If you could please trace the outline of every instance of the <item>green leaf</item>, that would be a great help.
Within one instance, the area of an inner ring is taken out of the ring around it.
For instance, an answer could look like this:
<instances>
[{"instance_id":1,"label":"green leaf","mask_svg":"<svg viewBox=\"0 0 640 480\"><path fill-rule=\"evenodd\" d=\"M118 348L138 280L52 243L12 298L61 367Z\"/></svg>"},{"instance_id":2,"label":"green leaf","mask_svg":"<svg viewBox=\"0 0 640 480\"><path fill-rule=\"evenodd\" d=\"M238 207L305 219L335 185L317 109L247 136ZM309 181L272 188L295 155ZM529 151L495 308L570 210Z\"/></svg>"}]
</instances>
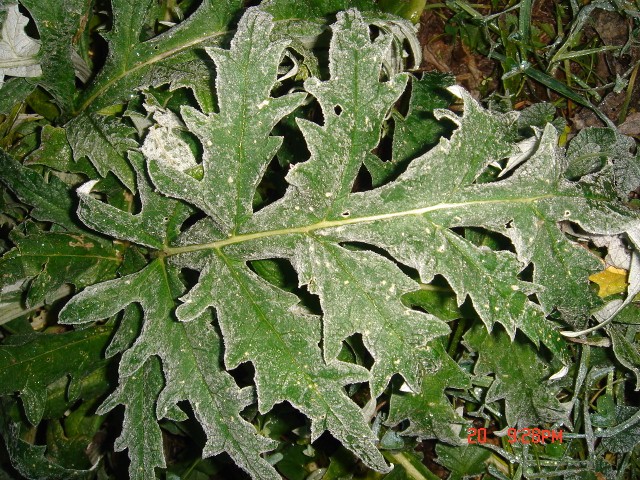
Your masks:
<instances>
[{"instance_id":1,"label":"green leaf","mask_svg":"<svg viewBox=\"0 0 640 480\"><path fill-rule=\"evenodd\" d=\"M437 444L436 449L437 456L436 461L448 469L451 473L450 479L458 479L467 478L467 476L478 475L486 472L486 462L490 456L490 451L481 447L472 445L458 446L455 447L441 444Z\"/></svg>"},{"instance_id":2,"label":"green leaf","mask_svg":"<svg viewBox=\"0 0 640 480\"><path fill-rule=\"evenodd\" d=\"M35 479L60 480L90 480L95 477L95 472L91 470L79 470L66 468L52 461L46 454L46 446L42 445L33 445L21 439L22 428L19 424L13 423L7 420L1 431L5 441L6 448L12 463L16 470L26 478Z\"/></svg>"},{"instance_id":3,"label":"green leaf","mask_svg":"<svg viewBox=\"0 0 640 480\"><path fill-rule=\"evenodd\" d=\"M409 426L399 433L408 436L417 436L424 439L436 438L454 445L461 443L459 433L455 430L467 422L459 414L455 412L444 392L446 388L462 389L470 386L469 378L461 369L444 351L440 343L436 341L429 346L431 355L439 364L434 372L427 373L422 380L421 390L416 393L411 393L401 388L396 388L391 396L389 414L386 422L389 426L394 426L405 420L409 420Z\"/></svg>"},{"instance_id":4,"label":"green leaf","mask_svg":"<svg viewBox=\"0 0 640 480\"><path fill-rule=\"evenodd\" d=\"M208 49L217 67L218 112L205 114L186 106L180 111L186 127L198 137L203 148L202 175L194 175L195 159L176 138L177 120L165 117L143 146L151 179L160 192L151 192L137 155L130 157L137 172L142 206L140 214L128 215L90 197L91 183L80 189L80 218L97 230L160 250L159 258L140 271L114 282L88 288L65 307L63 318L86 322L109 316L133 302L141 302L146 318L141 335L123 356L120 376L126 378L151 355L159 355L166 375L180 379L179 361L161 339L185 338L178 328L192 328L202 336L208 329L196 326L212 306L224 341L224 368L231 369L251 361L260 413L286 400L311 419L312 441L326 430L375 470L387 469L360 409L344 394L344 385L368 381L376 398L395 374L401 374L409 390L423 392L405 405L394 399L392 422L409 419L413 428L454 441L454 433L442 426L459 421L442 391L451 386L466 387L466 379L442 348L433 352L429 341L449 331L439 319L404 307L400 297L419 287L397 263L416 269L424 284L441 274L455 290L460 305L468 296L487 328L502 323L509 334L476 329L467 342L482 354L475 374L497 373L486 401L508 398L507 419L511 422L566 420L567 413L552 395L536 402L532 391L548 373L533 346L512 342L518 329L566 361L566 348L546 314L556 308L569 311L589 296L587 273L598 260L563 236L556 222L570 218L595 231L624 231L638 219L606 197L585 198L582 190L562 177L563 161L555 151L555 130L547 127L536 152L506 179L477 183L489 165L519 153L517 116L490 114L460 89L452 91L463 98L465 110L461 117L439 112L459 126L451 137L411 162L399 178L371 191L351 193L356 176L379 143L384 119L405 88L407 76L398 74L381 81L382 62L392 39L387 33L370 40L368 25L356 11L341 13L332 29L328 80L308 79L303 87L316 98L324 114L324 125L298 120L312 157L294 165L285 180L290 184L282 199L254 213L252 203L258 183L282 140L268 136L276 123L302 102L301 95L271 96L286 41L267 42L274 23L266 14L252 8L243 16L229 50ZM298 273L298 283L319 296L323 321L299 307L300 297L266 281L247 268L248 261L273 258L287 259ZM451 228L477 226L504 234L512 243L514 252L476 245ZM370 370L336 360L343 342L357 333L374 360ZM194 287L182 297L175 314L185 327L170 318L177 290L162 285L161 278L171 279L182 267L200 272ZM173 217L175 201L163 199L162 194L189 202L206 216L177 236L182 217L177 216L170 236L164 223ZM490 352L516 350L521 357L516 363L529 373L518 377L530 391L507 379L513 362L492 363L485 350ZM415 410L433 403L433 422L419 422ZM532 283L519 278L531 261L534 265ZM158 405L176 383L168 379ZM200 398L195 387L177 397ZM446 366L447 378L431 373ZM349 242L358 242L359 249L346 248ZM253 449L254 455L265 451L264 445ZM385 255L360 248L383 249ZM233 458L238 452L227 444ZM165 264L164 255L176 258ZM256 472L270 471L257 465Z\"/></svg>"},{"instance_id":5,"label":"green leaf","mask_svg":"<svg viewBox=\"0 0 640 480\"><path fill-rule=\"evenodd\" d=\"M530 427L558 422L567 422L567 405L559 402L555 395L553 386L548 379L553 373L548 365L537 353L531 344L525 341L511 341L502 331L495 331L491 334L476 325L464 335L465 344L480 355L473 371L476 377L494 373L494 379L484 398L486 404L504 399L506 420L508 426L513 428Z\"/></svg>"},{"instance_id":6,"label":"green leaf","mask_svg":"<svg viewBox=\"0 0 640 480\"><path fill-rule=\"evenodd\" d=\"M387 12L400 16L412 21L414 23L418 23L423 10L425 9L426 0L380 0L380 8Z\"/></svg>"},{"instance_id":7,"label":"green leaf","mask_svg":"<svg viewBox=\"0 0 640 480\"><path fill-rule=\"evenodd\" d=\"M100 232L106 232L111 236L121 240L127 240L142 245L158 248L168 245L178 236L180 226L191 212L188 206L153 192L148 181L144 169L144 160L138 152L131 152L129 158L136 172L138 180L137 184L142 206L141 211L136 214L130 214L113 206L98 200L91 196L90 191L97 181L90 181L78 189L80 204L78 210L78 216L86 225Z\"/></svg>"},{"instance_id":8,"label":"green leaf","mask_svg":"<svg viewBox=\"0 0 640 480\"><path fill-rule=\"evenodd\" d=\"M105 413L114 408L119 404L125 405L124 427L114 446L116 451L122 451L128 449L132 464L129 470L131 480L140 480L155 478L154 467L165 468L166 464L163 453L162 432L155 418L156 400L164 385L164 380L160 364L156 357L150 357L136 373L122 379L117 390L108 397L101 407L100 411Z\"/></svg>"},{"instance_id":9,"label":"green leaf","mask_svg":"<svg viewBox=\"0 0 640 480\"><path fill-rule=\"evenodd\" d=\"M626 428L614 435L602 439L602 444L608 451L620 453L625 453L633 451L639 443L640 429L640 425L637 420ZM633 416L638 414L638 408L624 405L618 405L615 409L615 413L614 417L617 424L621 424L626 421L632 420Z\"/></svg>"},{"instance_id":10,"label":"green leaf","mask_svg":"<svg viewBox=\"0 0 640 480\"><path fill-rule=\"evenodd\" d=\"M449 333L449 328L439 319L408 308L402 304L400 297L405 293L417 289L418 285L406 276L394 263L375 253L350 251L327 241L310 241L303 247L313 255L303 257L294 265L299 272L301 283L309 285L310 292L319 295L324 312L323 331L324 359L331 360L336 358L345 339L356 332L362 333L364 344L375 360L371 370L370 382L373 396L380 396L394 373L400 373L413 391L418 391L425 370L433 372L436 367L429 347L423 348L429 340Z\"/></svg>"},{"instance_id":11,"label":"green leaf","mask_svg":"<svg viewBox=\"0 0 640 480\"><path fill-rule=\"evenodd\" d=\"M37 425L42 417L47 397L46 392L47 385L69 374L74 382L92 372L104 362L102 354L112 332L111 326L97 326L82 330L56 334L36 334L11 337L11 344L0 345L0 394L11 394L16 391L20 392L27 417L31 424ZM67 360L74 359L73 363Z\"/></svg>"},{"instance_id":12,"label":"green leaf","mask_svg":"<svg viewBox=\"0 0 640 480\"><path fill-rule=\"evenodd\" d=\"M174 433L201 424L203 448L205 458L224 452L253 478L276 480L279 454L304 450L326 432L370 469L388 473L388 461L404 466L394 474L430 478L411 455L379 450L379 419L371 426L372 411L389 400L389 425L403 425L385 436L384 448L392 437L415 435L458 444L457 428L467 422L446 396L464 388L458 397L472 404L483 389L472 391L467 369L475 361L474 384L486 388L480 413L502 414L509 426L568 422L571 404L557 400L551 370L570 364L569 350L558 333L559 323L584 324L597 302L587 277L601 268L601 260L567 235L563 222L573 222L587 232L612 236L628 232L640 223L638 213L622 205L613 190L615 160L575 181L565 178L567 163L552 125L529 140L532 150L522 156L523 126L516 113L498 114L486 110L459 87L448 90L463 100L461 115L443 110L450 97L439 89L448 79L414 80L410 75L394 73L403 60L398 51L398 30L412 46L417 41L408 22L364 16L355 10L338 13L331 29L327 66L302 72L303 82L279 77L297 60L300 43L283 25L315 44L322 22L275 21L265 10L250 7L242 17L228 48L219 47L237 2L203 2L189 18L161 35L142 42L150 4L114 0L107 63L77 102L77 116L65 126L67 138L76 160L87 155L103 179L97 189L95 176L77 189L77 217L105 239L104 248L125 244L119 278L89 284L63 308L59 320L70 325L100 322L124 310L105 356L119 355L118 385L99 409L102 415L124 404L124 426L115 447L129 450L131 478L150 478L166 465L159 420ZM50 180L3 155L10 173L5 181L21 200L34 206L31 217L56 223L46 232L30 219L10 235L17 247L6 255L10 282L33 275L33 296L82 277L83 258L71 261L64 241L82 233L70 213L75 201L61 181ZM459 366L444 350L447 342L453 352L470 320L460 321L452 339L437 307L426 313L407 304L412 293L431 285L450 285L461 315L480 319L463 338L471 354L462 354ZM279 414L285 401L309 421L296 432L300 446L287 446L261 435L254 425ZM53 178L56 167L70 170L69 151L59 130L45 129L47 141L30 159ZM342 2L267 3L281 13L309 7L302 17L330 11ZM31 370L18 387L32 418L42 410L30 389L39 375ZM215 89L207 94L204 88L210 78L187 81L188 74L202 71L202 52L215 64ZM273 162L299 115L295 139L307 148L287 144L287 162ZM410 102L406 119L389 120L395 106ZM190 94L170 91L178 85L192 86L201 110L194 108ZM137 95L138 88L165 83L169 87ZM34 256L32 264L18 256L20 244ZM35 242L54 239L43 257ZM393 145L389 166L377 155ZM439 137L446 120L454 131L448 138ZM478 231L495 241L479 243ZM13 348L11 334L0 351ZM267 192L274 182L280 199ZM411 78L412 99L404 98ZM367 169L375 187L367 189ZM125 123L136 117L136 131ZM46 189L64 194L61 201Z\"/></svg>"},{"instance_id":13,"label":"green leaf","mask_svg":"<svg viewBox=\"0 0 640 480\"><path fill-rule=\"evenodd\" d=\"M44 165L61 172L66 172L81 173L90 178L98 178L98 173L86 159L82 159L76 162L73 159L73 153L67 139L66 129L59 127L54 127L50 125L45 125L41 131L41 143L39 148L30 154L25 160L25 165Z\"/></svg>"},{"instance_id":14,"label":"green leaf","mask_svg":"<svg viewBox=\"0 0 640 480\"><path fill-rule=\"evenodd\" d=\"M20 78L12 78L5 82L1 88L2 94L0 97L0 114L5 115L9 114L13 106L18 103L24 101L35 88L35 86L24 79Z\"/></svg>"},{"instance_id":15,"label":"green leaf","mask_svg":"<svg viewBox=\"0 0 640 480\"><path fill-rule=\"evenodd\" d=\"M361 11L373 10L376 4L371 0L270 0L266 0L261 3L261 9L271 14L276 20L285 19L301 18L306 19L323 18L349 8L356 8Z\"/></svg>"},{"instance_id":16,"label":"green leaf","mask_svg":"<svg viewBox=\"0 0 640 480\"><path fill-rule=\"evenodd\" d=\"M424 153L434 146L447 131L446 127L433 116L433 111L439 108L447 108L450 103L450 94L444 89L454 84L450 74L430 73L424 73L421 79L412 78L411 89L411 98L406 118L395 118L395 127L393 135L393 152L391 161L383 163L377 168L382 168L390 173L398 173L398 169L404 169L411 160ZM375 179L377 177L373 165L369 163L368 167Z\"/></svg>"},{"instance_id":17,"label":"green leaf","mask_svg":"<svg viewBox=\"0 0 640 480\"><path fill-rule=\"evenodd\" d=\"M105 419L101 416L93 414L95 407L94 403L89 401L67 411L62 420L55 420L48 422L46 433L49 457L57 463L67 468L84 469L90 469L95 459L95 445L91 446L94 437L99 431Z\"/></svg>"},{"instance_id":18,"label":"green leaf","mask_svg":"<svg viewBox=\"0 0 640 480\"><path fill-rule=\"evenodd\" d=\"M338 15L338 21L332 28L334 33L331 40L329 61L330 79L324 82L314 77L305 81L305 88L319 101L325 121L323 126L304 120L297 120L312 156L309 160L295 165L286 177L290 186L282 200L260 211L256 217L255 224L249 223L250 228L268 228L268 221L280 217L287 217L287 226L316 222L331 217L346 218L352 213L343 206L352 189L356 177L363 163L379 160L371 152L379 142L381 125L390 108L405 88L408 77L404 74L395 75L387 82L380 81L383 58L392 41L392 35L382 35L372 42L369 38L368 25L354 10Z\"/></svg>"},{"instance_id":19,"label":"green leaf","mask_svg":"<svg viewBox=\"0 0 640 480\"><path fill-rule=\"evenodd\" d=\"M394 466L393 471L383 478L390 480L436 480L439 478L426 467L418 455L412 452L406 451L402 452L392 453L388 452L384 455L393 462Z\"/></svg>"},{"instance_id":20,"label":"green leaf","mask_svg":"<svg viewBox=\"0 0 640 480\"><path fill-rule=\"evenodd\" d=\"M67 124L66 128L68 140L73 150L74 159L78 161L87 156L101 176L105 176L112 171L130 190L134 190L134 175L130 166L126 160L126 150L138 148L138 144L132 137L135 133L135 129L125 124L123 120L111 116L90 113L77 116Z\"/></svg>"},{"instance_id":21,"label":"green leaf","mask_svg":"<svg viewBox=\"0 0 640 480\"><path fill-rule=\"evenodd\" d=\"M231 376L220 368L219 339L205 314L190 324L177 323L171 314L176 295L183 289L174 270L168 267L160 260L155 260L140 272L86 289L65 306L60 315L62 321L69 323L83 323L109 317L133 302L140 303L145 313L143 330L134 345L124 353L120 366L121 385L98 411L104 413L122 401L131 409L117 448L128 448L131 460L130 475L134 478L149 478L144 476L150 466L161 466L162 444L157 441L157 428L145 414L152 407L146 394L160 388L158 374L139 372L140 367L153 355L160 357L165 378L165 386L159 394L155 408L157 418L185 419L185 415L176 405L184 399L190 402L197 418L202 424L208 439L203 452L205 457L225 451L243 468L256 478L277 479L275 471L259 454L275 447L274 442L258 435L254 428L241 417L239 412L252 401L251 395L236 386ZM145 428L137 429L139 421L144 421Z\"/></svg>"},{"instance_id":22,"label":"green leaf","mask_svg":"<svg viewBox=\"0 0 640 480\"><path fill-rule=\"evenodd\" d=\"M87 23L90 15L90 5L84 0L66 0L62 2L53 2L34 0L20 0L35 20L38 30L42 47L40 53L42 68L42 76L38 81L55 99L64 112L71 111L76 90L75 79L76 74L73 57L81 61L80 57L75 51L75 42Z\"/></svg>"},{"instance_id":23,"label":"green leaf","mask_svg":"<svg viewBox=\"0 0 640 480\"><path fill-rule=\"evenodd\" d=\"M630 325L626 327L621 325L608 325L607 331L611 339L613 347L613 352L620 363L633 372L636 378L636 385L640 385L640 349L639 344L636 338L638 331L636 327Z\"/></svg>"},{"instance_id":24,"label":"green leaf","mask_svg":"<svg viewBox=\"0 0 640 480\"><path fill-rule=\"evenodd\" d=\"M135 91L146 86L166 84L176 81L178 87L195 72L202 72L201 66L194 67L194 63L200 62L198 49L217 43L226 35L228 26L241 7L240 0L228 0L220 1L204 0L195 12L184 21L162 34L143 42L138 42L148 8L152 1L132 2L125 0L114 0L112 5L114 21L112 30L105 36L109 42L109 54L105 65L90 86L76 101L76 113L85 112L92 113L115 104L129 100Z\"/></svg>"},{"instance_id":25,"label":"green leaf","mask_svg":"<svg viewBox=\"0 0 640 480\"><path fill-rule=\"evenodd\" d=\"M197 180L183 171L192 164L186 166L167 164L162 156L149 163L149 170L154 183L166 194L189 201L212 217L223 231L231 233L251 215L254 192L267 165L281 144L282 139L268 135L278 121L302 103L305 94L292 94L274 98L269 95L277 79L277 68L288 42L284 41L270 42L269 36L274 24L263 15L245 15L238 26L238 33L232 42L230 50L207 49L207 53L213 58L218 69L216 83L219 99L219 112L205 116L193 108L183 107L182 115L187 127L198 136L204 147L203 165L204 173L202 180ZM228 195L217 195L218 191L229 191ZM247 122L248 117L254 121Z\"/></svg>"},{"instance_id":26,"label":"green leaf","mask_svg":"<svg viewBox=\"0 0 640 480\"><path fill-rule=\"evenodd\" d=\"M72 216L74 202L68 187L56 177L50 177L48 182L37 172L20 164L4 151L0 150L0 163L2 167L3 174L0 179L23 202L34 207L31 211L31 216L39 220L53 222L66 228L71 231L79 229L78 225Z\"/></svg>"},{"instance_id":27,"label":"green leaf","mask_svg":"<svg viewBox=\"0 0 640 480\"><path fill-rule=\"evenodd\" d=\"M572 140L567 151L568 164L565 174L568 178L576 179L604 168L613 169L613 184L616 193L621 200L626 201L630 192L637 188L640 181L640 162L637 156L631 153L635 149L635 144L631 138L623 136L614 129L606 128L588 128L579 132Z\"/></svg>"},{"instance_id":28,"label":"green leaf","mask_svg":"<svg viewBox=\"0 0 640 480\"><path fill-rule=\"evenodd\" d=\"M56 291L65 283L73 284L79 289L114 277L121 260L120 254L111 243L97 237L84 234L43 232L20 236L16 234L11 237L16 247L0 258L0 285L4 286L27 279L31 279L26 300L27 307L46 299L47 295Z\"/></svg>"},{"instance_id":29,"label":"green leaf","mask_svg":"<svg viewBox=\"0 0 640 480\"><path fill-rule=\"evenodd\" d=\"M181 299L185 302L175 312L180 320L189 321L210 305L215 304L223 337L227 340L224 360L227 368L234 368L244 361L251 361L255 367L259 410L264 413L280 402L286 400L312 420L312 440L316 439L325 429L355 453L369 466L378 470L387 470L384 461L374 445L375 440L358 407L348 398L342 387L347 384L362 382L368 380L368 372L362 367L337 361L325 364L318 346L320 339L320 319L295 311L297 297L275 288L249 271L243 263L220 253L217 258L209 258L207 268L202 272L199 284ZM250 332L250 335L238 335L239 332Z\"/></svg>"}]
</instances>

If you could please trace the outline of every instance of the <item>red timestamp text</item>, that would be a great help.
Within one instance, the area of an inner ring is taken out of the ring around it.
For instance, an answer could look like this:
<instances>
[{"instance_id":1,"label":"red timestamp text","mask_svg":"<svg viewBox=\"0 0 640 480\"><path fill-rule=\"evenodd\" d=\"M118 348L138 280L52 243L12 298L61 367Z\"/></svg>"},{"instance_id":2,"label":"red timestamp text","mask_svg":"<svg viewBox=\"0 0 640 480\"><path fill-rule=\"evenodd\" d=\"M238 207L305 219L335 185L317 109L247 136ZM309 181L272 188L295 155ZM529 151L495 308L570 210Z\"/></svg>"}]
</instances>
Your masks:
<instances>
[{"instance_id":1,"label":"red timestamp text","mask_svg":"<svg viewBox=\"0 0 640 480\"><path fill-rule=\"evenodd\" d=\"M507 438L510 443L533 444L562 443L563 439L563 430L553 430L534 428L525 428L521 429L509 428L507 431ZM482 444L487 442L487 428L472 428L467 429L467 444Z\"/></svg>"}]
</instances>

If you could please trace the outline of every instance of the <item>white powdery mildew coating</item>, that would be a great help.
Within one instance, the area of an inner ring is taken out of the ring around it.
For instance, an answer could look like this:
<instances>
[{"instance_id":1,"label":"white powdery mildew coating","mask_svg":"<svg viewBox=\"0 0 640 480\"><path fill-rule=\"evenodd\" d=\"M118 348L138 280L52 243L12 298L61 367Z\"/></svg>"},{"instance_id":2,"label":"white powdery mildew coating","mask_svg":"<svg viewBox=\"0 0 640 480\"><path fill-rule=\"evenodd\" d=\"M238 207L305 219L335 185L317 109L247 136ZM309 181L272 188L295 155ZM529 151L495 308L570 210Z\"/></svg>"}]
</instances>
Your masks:
<instances>
[{"instance_id":1,"label":"white powdery mildew coating","mask_svg":"<svg viewBox=\"0 0 640 480\"><path fill-rule=\"evenodd\" d=\"M151 127L141 148L142 152L148 160L159 162L173 169L183 172L198 165L196 160L188 144L174 132L178 129L185 129L184 125L177 116L173 112L149 105L145 105L146 110L153 113L153 117L157 124Z\"/></svg>"},{"instance_id":2,"label":"white powdery mildew coating","mask_svg":"<svg viewBox=\"0 0 640 480\"><path fill-rule=\"evenodd\" d=\"M567 239L553 235L556 220L586 218L584 201L566 200L572 190L558 180L562 170L555 151L555 139L546 134L532 158L513 156L513 176L490 184L475 184L487 167L520 152L511 141L512 116L488 113L459 88L452 90L466 102L464 116L439 112L459 126L453 136L411 163L397 179L375 190L352 195L353 181L380 139L381 124L405 87L406 76L399 75L380 82L380 66L389 41L382 35L371 42L367 23L355 10L339 14L330 49L330 80L306 80L304 88L320 102L325 118L323 126L302 120L300 126L312 157L293 168L287 178L291 184L283 199L253 214L255 190L282 141L270 136L273 126L302 102L306 94L271 97L286 42L269 42L273 21L265 14L251 8L241 22L230 49L208 49L216 67L220 112L204 114L187 106L180 112L188 128L203 145L202 181L183 173L197 163L187 145L175 132L185 126L173 112L154 109L157 125L150 130L142 150L149 160L147 170L160 193L153 197L150 184L139 185L143 211L122 221L122 213L97 204L90 198L91 182L78 189L82 203L103 212L97 229L115 234L117 221L129 230L154 234L148 244L177 260L167 262L162 254L140 272L90 288L75 297L64 310L69 323L86 322L112 315L131 303L140 303L145 314L143 331L121 360L122 385L153 355L161 358L166 384L157 401L157 413L162 417L187 399L208 436L205 455L226 451L256 478L277 478L261 456L273 444L259 436L238 414L249 402L225 371L248 361L254 365L257 402L262 414L285 400L310 418L313 440L326 429L370 467L383 471L388 467L375 445L376 440L359 407L345 394L344 385L370 381L373 398L385 389L394 373L402 375L410 392L419 392L428 365L446 366L446 353L436 356L429 340L449 332L444 322L404 306L401 296L420 287L398 264L415 267L424 283L441 273L456 292L459 304L469 297L488 328L502 322L512 338L519 327L536 342L543 337L543 311L526 297L544 290L517 277L530 259L534 259L536 276L546 264L552 275L544 280L551 286L566 279L536 248L536 241L567 259ZM257 275L247 264L249 260L283 258L291 261L302 284L319 296L324 317L311 315L300 306L298 297ZM183 199L206 216L180 234L177 241L164 243L171 209L185 203L160 204L169 197ZM509 234L517 253L478 247L451 228L478 226ZM358 332L374 361L371 369L337 360L344 339ZM185 293L177 272L183 265L200 271L196 285ZM220 339L211 325L210 311L214 309L224 345L224 365L220 365ZM383 249L385 254L353 249L342 242L356 242ZM145 244L144 234L136 234L135 244ZM145 219L157 218L157 231Z\"/></svg>"},{"instance_id":3,"label":"white powdery mildew coating","mask_svg":"<svg viewBox=\"0 0 640 480\"><path fill-rule=\"evenodd\" d=\"M26 35L24 29L28 23L28 18L21 14L19 11L17 3L1 8L6 11L6 17L0 33L0 87L2 87L5 75L21 77L36 77L41 75L42 71L37 59L37 57L40 47L40 43Z\"/></svg>"}]
</instances>

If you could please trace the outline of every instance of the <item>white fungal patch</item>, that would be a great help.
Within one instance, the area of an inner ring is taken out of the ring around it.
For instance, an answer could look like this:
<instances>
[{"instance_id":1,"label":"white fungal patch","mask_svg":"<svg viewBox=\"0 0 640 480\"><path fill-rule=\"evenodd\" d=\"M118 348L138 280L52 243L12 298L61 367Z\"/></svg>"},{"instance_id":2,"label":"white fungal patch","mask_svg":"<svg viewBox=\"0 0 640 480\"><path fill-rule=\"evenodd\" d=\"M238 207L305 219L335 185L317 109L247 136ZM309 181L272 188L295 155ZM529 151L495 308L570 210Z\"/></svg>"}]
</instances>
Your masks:
<instances>
[{"instance_id":1,"label":"white fungal patch","mask_svg":"<svg viewBox=\"0 0 640 480\"><path fill-rule=\"evenodd\" d=\"M97 180L92 180L85 183L77 189L77 193L80 194L89 195L92 189L99 181Z\"/></svg>"},{"instance_id":2,"label":"white fungal patch","mask_svg":"<svg viewBox=\"0 0 640 480\"><path fill-rule=\"evenodd\" d=\"M147 159L156 161L161 164L182 172L197 165L196 160L188 144L173 132L176 129L183 129L184 125L178 116L169 110L165 110L159 107L145 105L146 110L153 114L153 117L157 124L151 127L140 150Z\"/></svg>"}]
</instances>

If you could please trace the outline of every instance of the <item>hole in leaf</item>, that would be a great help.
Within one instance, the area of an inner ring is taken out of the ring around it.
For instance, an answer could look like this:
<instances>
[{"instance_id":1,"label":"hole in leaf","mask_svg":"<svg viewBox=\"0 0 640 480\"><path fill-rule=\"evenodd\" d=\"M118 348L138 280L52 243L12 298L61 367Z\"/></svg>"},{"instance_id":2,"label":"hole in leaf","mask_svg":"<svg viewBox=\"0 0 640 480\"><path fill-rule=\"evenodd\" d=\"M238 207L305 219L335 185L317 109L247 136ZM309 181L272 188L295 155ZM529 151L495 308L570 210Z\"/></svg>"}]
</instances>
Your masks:
<instances>
[{"instance_id":1,"label":"hole in leaf","mask_svg":"<svg viewBox=\"0 0 640 480\"><path fill-rule=\"evenodd\" d=\"M406 86L405 90L399 98L395 103L394 108L398 114L402 116L405 120L408 115L410 107L410 101L413 94L414 88L414 83L418 80L412 77Z\"/></svg>"},{"instance_id":2,"label":"hole in leaf","mask_svg":"<svg viewBox=\"0 0 640 480\"><path fill-rule=\"evenodd\" d=\"M478 247L486 247L496 251L509 251L515 253L515 247L509 238L502 234L494 231L479 227L457 227L452 229L456 233L464 237Z\"/></svg>"},{"instance_id":3,"label":"hole in leaf","mask_svg":"<svg viewBox=\"0 0 640 480\"><path fill-rule=\"evenodd\" d=\"M373 25L370 25L369 28L369 37L371 41L373 41L381 35L380 29L377 27Z\"/></svg>"},{"instance_id":4,"label":"hole in leaf","mask_svg":"<svg viewBox=\"0 0 640 480\"><path fill-rule=\"evenodd\" d=\"M185 286L188 291L195 287L199 280L200 272L194 269L184 267L186 268L181 269L180 273L180 277Z\"/></svg>"},{"instance_id":5,"label":"hole in leaf","mask_svg":"<svg viewBox=\"0 0 640 480\"><path fill-rule=\"evenodd\" d=\"M343 347L338 357L340 360L360 365L370 369L374 362L373 358L364 344L362 335L359 333L355 333L343 341Z\"/></svg>"},{"instance_id":6,"label":"hole in leaf","mask_svg":"<svg viewBox=\"0 0 640 480\"><path fill-rule=\"evenodd\" d=\"M340 116L343 110L341 106L339 105L335 105L334 108L334 113L337 115L335 116Z\"/></svg>"},{"instance_id":7,"label":"hole in leaf","mask_svg":"<svg viewBox=\"0 0 640 480\"><path fill-rule=\"evenodd\" d=\"M628 380L624 382L624 387L625 397L627 400L629 405L636 405L640 404L640 390L635 390L635 380L632 380L631 377L628 377Z\"/></svg>"},{"instance_id":8,"label":"hole in leaf","mask_svg":"<svg viewBox=\"0 0 640 480\"><path fill-rule=\"evenodd\" d=\"M344 448L339 441L334 438L331 434L325 431L319 438L312 443L315 450L323 452L326 458L333 457L337 455L340 455Z\"/></svg>"},{"instance_id":9,"label":"hole in leaf","mask_svg":"<svg viewBox=\"0 0 640 480\"><path fill-rule=\"evenodd\" d=\"M386 121L383 127L383 135L380 140L377 147L372 152L381 160L385 162L391 161L393 156L393 133L395 125L395 121L391 118Z\"/></svg>"},{"instance_id":10,"label":"hole in leaf","mask_svg":"<svg viewBox=\"0 0 640 480\"><path fill-rule=\"evenodd\" d=\"M530 282L534 281L533 280L534 266L532 262L531 262L518 274L518 278L523 281Z\"/></svg>"},{"instance_id":11,"label":"hole in leaf","mask_svg":"<svg viewBox=\"0 0 640 480\"><path fill-rule=\"evenodd\" d=\"M463 316L458 307L456 295L444 277L437 274L429 284L422 284L420 289L407 293L402 296L402 300L404 304L415 310L434 315L444 321L451 321Z\"/></svg>"},{"instance_id":12,"label":"hole in leaf","mask_svg":"<svg viewBox=\"0 0 640 480\"><path fill-rule=\"evenodd\" d=\"M297 273L290 262L287 259L277 258L267 259L256 260L248 262L248 266L252 271L271 284L286 291L292 292L298 288L298 280Z\"/></svg>"},{"instance_id":13,"label":"hole in leaf","mask_svg":"<svg viewBox=\"0 0 640 480\"><path fill-rule=\"evenodd\" d=\"M198 210L198 211L186 219L182 224L179 231L184 232L188 230L188 229L192 227L198 222L208 217L204 212Z\"/></svg>"},{"instance_id":14,"label":"hole in leaf","mask_svg":"<svg viewBox=\"0 0 640 480\"><path fill-rule=\"evenodd\" d=\"M253 201L253 205L254 213L275 202L284 196L287 186L285 179L286 171L284 167L279 163L277 158L274 158L269 164L256 190Z\"/></svg>"},{"instance_id":15,"label":"hole in leaf","mask_svg":"<svg viewBox=\"0 0 640 480\"><path fill-rule=\"evenodd\" d=\"M288 259L276 258L273 259L264 259L251 261L247 263L249 269L269 283L281 289L295 294L300 300L298 307L306 311L311 314L321 315L322 311L318 295L311 294L306 285L299 286L299 281L297 273Z\"/></svg>"},{"instance_id":16,"label":"hole in leaf","mask_svg":"<svg viewBox=\"0 0 640 480\"><path fill-rule=\"evenodd\" d=\"M352 241L348 242L339 242L340 246L348 250L355 251L370 251L378 254L392 261L396 262L394 258L385 250L381 248L364 242L359 242Z\"/></svg>"},{"instance_id":17,"label":"hole in leaf","mask_svg":"<svg viewBox=\"0 0 640 480\"><path fill-rule=\"evenodd\" d=\"M255 370L251 362L244 362L234 369L227 371L232 376L239 387L242 388L249 386L253 386L254 382Z\"/></svg>"},{"instance_id":18,"label":"hole in leaf","mask_svg":"<svg viewBox=\"0 0 640 480\"><path fill-rule=\"evenodd\" d=\"M358 175L356 177L352 186L351 193L361 192L370 190L373 188L373 184L371 175L367 169L363 165L359 171Z\"/></svg>"},{"instance_id":19,"label":"hole in leaf","mask_svg":"<svg viewBox=\"0 0 640 480\"><path fill-rule=\"evenodd\" d=\"M529 295L528 296L527 298L533 303L538 304L536 305L541 305L541 303L537 295L538 294L533 293Z\"/></svg>"},{"instance_id":20,"label":"hole in leaf","mask_svg":"<svg viewBox=\"0 0 640 480\"><path fill-rule=\"evenodd\" d=\"M283 169L283 179L289 165L301 162L307 160L310 156L307 144L296 122L296 118L304 118L319 123L323 122L322 112L318 103L315 99L307 105L303 105L294 112L286 116L278 122L272 131L272 136L281 136L287 139L282 143L276 155L279 164Z\"/></svg>"},{"instance_id":21,"label":"hole in leaf","mask_svg":"<svg viewBox=\"0 0 640 480\"><path fill-rule=\"evenodd\" d=\"M19 13L28 19L28 22L24 29L25 34L31 38L36 40L40 40L40 35L37 27L32 17L30 12L22 5L18 3L18 9Z\"/></svg>"}]
</instances>

